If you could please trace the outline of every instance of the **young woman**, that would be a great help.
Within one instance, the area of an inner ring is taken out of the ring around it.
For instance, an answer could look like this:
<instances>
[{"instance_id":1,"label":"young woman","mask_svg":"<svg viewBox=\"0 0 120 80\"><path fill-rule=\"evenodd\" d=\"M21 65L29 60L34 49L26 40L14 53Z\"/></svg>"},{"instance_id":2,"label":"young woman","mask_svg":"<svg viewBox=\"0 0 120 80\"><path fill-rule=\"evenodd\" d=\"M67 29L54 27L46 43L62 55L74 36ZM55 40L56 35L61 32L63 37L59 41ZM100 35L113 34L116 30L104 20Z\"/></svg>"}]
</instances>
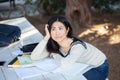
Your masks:
<instances>
[{"instance_id":1,"label":"young woman","mask_svg":"<svg viewBox=\"0 0 120 80\"><path fill-rule=\"evenodd\" d=\"M104 80L108 77L109 65L106 56L99 50L97 48L86 42L84 42L74 37L72 33L72 29L70 24L65 17L59 16L55 16L57 17L52 17L45 26L45 30L46 34L42 41L40 41L40 42L33 51L31 55L31 59L34 60L38 60L42 59L46 57L53 57L58 65L62 68L68 67L77 62L88 64L93 66L94 67L83 74L87 79L88 80Z\"/></svg>"}]
</instances>

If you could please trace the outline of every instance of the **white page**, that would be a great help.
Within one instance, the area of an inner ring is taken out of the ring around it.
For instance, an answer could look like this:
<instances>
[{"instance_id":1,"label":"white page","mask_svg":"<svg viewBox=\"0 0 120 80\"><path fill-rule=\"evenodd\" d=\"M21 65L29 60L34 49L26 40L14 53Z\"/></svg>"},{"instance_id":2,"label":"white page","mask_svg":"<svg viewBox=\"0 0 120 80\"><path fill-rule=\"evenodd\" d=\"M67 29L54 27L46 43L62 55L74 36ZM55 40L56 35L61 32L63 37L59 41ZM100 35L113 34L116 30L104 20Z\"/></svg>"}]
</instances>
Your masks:
<instances>
[{"instance_id":1,"label":"white page","mask_svg":"<svg viewBox=\"0 0 120 80\"><path fill-rule=\"evenodd\" d=\"M56 64L53 58L47 58L45 59L41 60L43 61L39 61L33 64L33 65L37 67L33 67L21 68L16 68L15 71L20 78L25 79L23 78L28 78L43 75L41 74L46 74L51 72L54 73L60 73L64 75L66 75L66 79L68 74L69 75L75 76L79 74L81 74L86 70L92 69L91 68L91 66L89 65L84 64L80 63L75 63L75 64L64 69L59 68Z\"/></svg>"},{"instance_id":2,"label":"white page","mask_svg":"<svg viewBox=\"0 0 120 80\"><path fill-rule=\"evenodd\" d=\"M41 60L43 61L39 61L33 64L35 66L45 71L52 71L58 68L58 66L55 62L53 58L47 58L45 59Z\"/></svg>"},{"instance_id":3,"label":"white page","mask_svg":"<svg viewBox=\"0 0 120 80\"><path fill-rule=\"evenodd\" d=\"M24 52L20 50L15 50L17 51L14 51L11 53L17 56L18 55L27 54L31 54L31 52L28 52L24 53Z\"/></svg>"},{"instance_id":4,"label":"white page","mask_svg":"<svg viewBox=\"0 0 120 80\"><path fill-rule=\"evenodd\" d=\"M23 54L23 51L19 50L15 50L17 51L13 51L12 54L17 55Z\"/></svg>"},{"instance_id":5,"label":"white page","mask_svg":"<svg viewBox=\"0 0 120 80\"><path fill-rule=\"evenodd\" d=\"M26 67L18 68L14 68L14 69L16 73L21 79L28 78L36 76L43 74L48 73L58 68L59 67L55 64L54 59L50 58L47 58L41 61L36 62L33 64L31 64L37 67L28 67L24 68Z\"/></svg>"},{"instance_id":6,"label":"white page","mask_svg":"<svg viewBox=\"0 0 120 80\"><path fill-rule=\"evenodd\" d=\"M41 70L36 67L29 67L25 68L18 68L14 69L19 78L23 79L27 78L36 77L34 76L39 76L39 75L48 73L48 72Z\"/></svg>"}]
</instances>

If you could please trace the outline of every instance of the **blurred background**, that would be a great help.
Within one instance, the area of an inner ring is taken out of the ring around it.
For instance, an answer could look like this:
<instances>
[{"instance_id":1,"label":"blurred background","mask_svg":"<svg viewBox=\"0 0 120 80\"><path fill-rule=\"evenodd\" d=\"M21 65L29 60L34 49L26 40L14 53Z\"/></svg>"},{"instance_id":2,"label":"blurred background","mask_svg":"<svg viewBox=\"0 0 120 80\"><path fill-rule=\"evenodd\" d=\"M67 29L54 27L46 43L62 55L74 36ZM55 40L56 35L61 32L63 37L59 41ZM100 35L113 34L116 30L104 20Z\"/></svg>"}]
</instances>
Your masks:
<instances>
[{"instance_id":1,"label":"blurred background","mask_svg":"<svg viewBox=\"0 0 120 80\"><path fill-rule=\"evenodd\" d=\"M109 80L120 80L120 61L119 63L120 59L120 0L0 0L0 21L8 19L12 19L21 17L25 17L41 32L44 36L44 26L47 22L47 21L51 16L60 15L65 16L71 23L74 33L74 35L80 39L90 43L97 47L106 54L110 64L110 69Z\"/></svg>"}]
</instances>

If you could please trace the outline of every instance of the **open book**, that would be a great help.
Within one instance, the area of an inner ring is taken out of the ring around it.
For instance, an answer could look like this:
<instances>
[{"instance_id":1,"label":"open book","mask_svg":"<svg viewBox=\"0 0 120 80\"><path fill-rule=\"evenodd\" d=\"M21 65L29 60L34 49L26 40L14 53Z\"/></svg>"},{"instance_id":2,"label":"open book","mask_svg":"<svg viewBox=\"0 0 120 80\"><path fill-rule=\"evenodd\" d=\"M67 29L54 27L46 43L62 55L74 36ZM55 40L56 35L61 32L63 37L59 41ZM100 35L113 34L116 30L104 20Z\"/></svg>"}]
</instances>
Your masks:
<instances>
[{"instance_id":1,"label":"open book","mask_svg":"<svg viewBox=\"0 0 120 80\"><path fill-rule=\"evenodd\" d=\"M15 71L18 76L22 79L29 78L39 76L43 77L40 75L44 75L53 71L57 69L58 67L58 66L55 62L53 58L46 58L40 61L35 62L33 63L34 67L26 67L14 68Z\"/></svg>"},{"instance_id":2,"label":"open book","mask_svg":"<svg viewBox=\"0 0 120 80\"><path fill-rule=\"evenodd\" d=\"M46 77L50 75L50 74L52 75L61 74L58 76L56 76L52 77L56 79L56 77L58 78L60 75L64 77L65 76L69 76L67 77L72 76L78 76L76 75L81 74L85 71L90 69L92 68L88 65L80 63L75 63L75 64L64 69L61 68L56 64L54 59L52 58L46 58L42 60L34 63L35 67L28 67L14 68L14 69L16 73L19 77L19 78L23 79L35 77L40 76L38 77L44 78L48 78ZM68 80L70 79L65 79ZM50 80L52 80L51 78ZM81 80L83 80L82 78Z\"/></svg>"},{"instance_id":3,"label":"open book","mask_svg":"<svg viewBox=\"0 0 120 80\"><path fill-rule=\"evenodd\" d=\"M30 55L31 54L21 54L23 55L19 55L14 58L8 65L8 67L28 67L35 66L32 64L36 61L31 60Z\"/></svg>"}]
</instances>

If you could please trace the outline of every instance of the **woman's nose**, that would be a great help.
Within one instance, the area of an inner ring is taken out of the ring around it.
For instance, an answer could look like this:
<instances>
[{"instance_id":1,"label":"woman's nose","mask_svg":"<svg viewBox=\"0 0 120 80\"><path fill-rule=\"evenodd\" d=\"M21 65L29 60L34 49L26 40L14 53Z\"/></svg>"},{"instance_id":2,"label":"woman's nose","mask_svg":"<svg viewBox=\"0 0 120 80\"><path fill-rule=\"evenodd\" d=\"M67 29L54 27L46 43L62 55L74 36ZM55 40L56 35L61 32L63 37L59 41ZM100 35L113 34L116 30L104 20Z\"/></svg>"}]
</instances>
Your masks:
<instances>
[{"instance_id":1,"label":"woman's nose","mask_svg":"<svg viewBox=\"0 0 120 80\"><path fill-rule=\"evenodd\" d=\"M58 31L57 29L55 33L57 34L55 35L57 35L61 34L60 33L59 29Z\"/></svg>"}]
</instances>

